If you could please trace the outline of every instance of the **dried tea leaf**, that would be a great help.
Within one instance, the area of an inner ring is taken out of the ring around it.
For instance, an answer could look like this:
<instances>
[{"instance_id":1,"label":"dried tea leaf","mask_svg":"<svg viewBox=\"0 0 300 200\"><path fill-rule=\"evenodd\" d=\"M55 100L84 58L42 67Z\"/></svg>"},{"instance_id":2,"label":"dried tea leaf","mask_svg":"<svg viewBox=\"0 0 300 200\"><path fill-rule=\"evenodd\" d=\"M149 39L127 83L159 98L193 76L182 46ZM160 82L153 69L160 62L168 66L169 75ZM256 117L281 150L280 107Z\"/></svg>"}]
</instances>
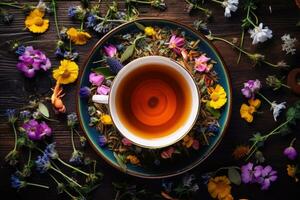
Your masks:
<instances>
[{"instance_id":1,"label":"dried tea leaf","mask_svg":"<svg viewBox=\"0 0 300 200\"><path fill-rule=\"evenodd\" d=\"M135 24L139 30L140 29L142 31L146 30L145 29L145 26L137 22L135 22Z\"/></svg>"},{"instance_id":2,"label":"dried tea leaf","mask_svg":"<svg viewBox=\"0 0 300 200\"><path fill-rule=\"evenodd\" d=\"M117 162L121 168L125 171L126 171L127 167L125 163L124 162L124 161L121 155L120 155L115 152L113 152L114 157L116 158Z\"/></svg>"},{"instance_id":3,"label":"dried tea leaf","mask_svg":"<svg viewBox=\"0 0 300 200\"><path fill-rule=\"evenodd\" d=\"M228 171L228 176L231 182L235 184L236 185L240 185L241 183L241 178L240 173L236 170L238 169L233 168L229 168Z\"/></svg>"},{"instance_id":4,"label":"dried tea leaf","mask_svg":"<svg viewBox=\"0 0 300 200\"><path fill-rule=\"evenodd\" d=\"M50 114L49 116L49 111L47 107L44 105L46 104L44 104L40 102L39 102L38 106L38 110L41 114L47 118L49 118Z\"/></svg>"},{"instance_id":5,"label":"dried tea leaf","mask_svg":"<svg viewBox=\"0 0 300 200\"><path fill-rule=\"evenodd\" d=\"M131 44L133 45L128 46L121 56L121 60L120 58L121 63L122 63L132 56L134 52L135 48L135 44Z\"/></svg>"}]
</instances>

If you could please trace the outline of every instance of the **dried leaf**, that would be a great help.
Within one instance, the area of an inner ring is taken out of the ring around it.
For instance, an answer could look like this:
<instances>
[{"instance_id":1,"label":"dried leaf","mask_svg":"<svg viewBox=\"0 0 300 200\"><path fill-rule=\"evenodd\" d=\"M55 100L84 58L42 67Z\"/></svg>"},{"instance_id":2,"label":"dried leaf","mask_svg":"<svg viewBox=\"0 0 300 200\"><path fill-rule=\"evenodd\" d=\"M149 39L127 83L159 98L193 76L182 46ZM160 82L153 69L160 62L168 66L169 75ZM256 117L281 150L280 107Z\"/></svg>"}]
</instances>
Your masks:
<instances>
[{"instance_id":1,"label":"dried leaf","mask_svg":"<svg viewBox=\"0 0 300 200\"><path fill-rule=\"evenodd\" d=\"M120 155L114 152L113 154L117 161L120 167L125 171L126 171L127 167L122 158Z\"/></svg>"},{"instance_id":2,"label":"dried leaf","mask_svg":"<svg viewBox=\"0 0 300 200\"><path fill-rule=\"evenodd\" d=\"M137 22L135 22L135 24L139 30L140 29L142 31L146 30L145 29L145 26Z\"/></svg>"},{"instance_id":3,"label":"dried leaf","mask_svg":"<svg viewBox=\"0 0 300 200\"><path fill-rule=\"evenodd\" d=\"M241 178L240 173L236 170L238 169L233 168L229 168L228 171L228 176L231 182L235 184L236 185L240 185L241 183Z\"/></svg>"},{"instance_id":4,"label":"dried leaf","mask_svg":"<svg viewBox=\"0 0 300 200\"><path fill-rule=\"evenodd\" d=\"M50 114L49 116L49 111L47 107L44 105L46 104L44 104L40 102L39 101L38 107L38 111L44 116L48 118L49 118Z\"/></svg>"},{"instance_id":5,"label":"dried leaf","mask_svg":"<svg viewBox=\"0 0 300 200\"><path fill-rule=\"evenodd\" d=\"M135 44L131 44L133 45L128 46L121 56L121 60L120 58L121 63L122 63L132 56L134 52L135 48Z\"/></svg>"}]
</instances>

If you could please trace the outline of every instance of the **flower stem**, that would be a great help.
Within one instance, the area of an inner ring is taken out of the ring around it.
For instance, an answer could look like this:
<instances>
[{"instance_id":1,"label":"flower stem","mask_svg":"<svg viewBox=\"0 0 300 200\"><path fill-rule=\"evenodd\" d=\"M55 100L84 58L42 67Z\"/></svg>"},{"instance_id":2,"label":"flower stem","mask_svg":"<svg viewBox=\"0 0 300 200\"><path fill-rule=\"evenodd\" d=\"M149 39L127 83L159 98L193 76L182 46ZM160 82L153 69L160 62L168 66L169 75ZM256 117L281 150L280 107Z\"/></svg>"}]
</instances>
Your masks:
<instances>
[{"instance_id":1,"label":"flower stem","mask_svg":"<svg viewBox=\"0 0 300 200\"><path fill-rule=\"evenodd\" d=\"M15 123L11 123L13 128L15 140L13 151L16 151L17 147L17 136L18 138L15 126Z\"/></svg>"},{"instance_id":2,"label":"flower stem","mask_svg":"<svg viewBox=\"0 0 300 200\"><path fill-rule=\"evenodd\" d=\"M71 140L73 151L77 151L74 143L74 137L73 128L71 128Z\"/></svg>"},{"instance_id":3,"label":"flower stem","mask_svg":"<svg viewBox=\"0 0 300 200\"><path fill-rule=\"evenodd\" d=\"M64 173L52 166L49 168L60 174L64 177L69 181L73 183L79 187L81 188L82 186L75 181L73 179L66 175Z\"/></svg>"},{"instance_id":4,"label":"flower stem","mask_svg":"<svg viewBox=\"0 0 300 200\"><path fill-rule=\"evenodd\" d=\"M59 157L56 159L66 166L82 174L86 176L89 176L89 174L71 165L65 162L61 159Z\"/></svg>"},{"instance_id":5,"label":"flower stem","mask_svg":"<svg viewBox=\"0 0 300 200\"><path fill-rule=\"evenodd\" d=\"M260 96L268 103L272 106L272 102L268 99L262 94L259 92L256 93Z\"/></svg>"},{"instance_id":6,"label":"flower stem","mask_svg":"<svg viewBox=\"0 0 300 200\"><path fill-rule=\"evenodd\" d=\"M192 7L200 10L204 12L205 13L210 13L210 10L209 9L205 9L205 8L199 6L192 3L188 0L184 0L189 4L194 6Z\"/></svg>"},{"instance_id":7,"label":"flower stem","mask_svg":"<svg viewBox=\"0 0 300 200\"><path fill-rule=\"evenodd\" d=\"M295 139L294 137L290 144L290 146L291 148L296 140L296 137Z\"/></svg>"},{"instance_id":8,"label":"flower stem","mask_svg":"<svg viewBox=\"0 0 300 200\"><path fill-rule=\"evenodd\" d=\"M245 33L245 29L243 28L241 36L240 45L240 46L238 47L243 48L244 38ZM239 55L237 60L237 64L239 64L241 57L242 52L240 51L239 50Z\"/></svg>"},{"instance_id":9,"label":"flower stem","mask_svg":"<svg viewBox=\"0 0 300 200\"><path fill-rule=\"evenodd\" d=\"M72 54L72 43L70 39L69 42L69 50Z\"/></svg>"},{"instance_id":10,"label":"flower stem","mask_svg":"<svg viewBox=\"0 0 300 200\"><path fill-rule=\"evenodd\" d=\"M81 22L80 31L83 31L84 21L84 19L82 19Z\"/></svg>"},{"instance_id":11,"label":"flower stem","mask_svg":"<svg viewBox=\"0 0 300 200\"><path fill-rule=\"evenodd\" d=\"M15 8L23 9L25 7L16 5L18 3L16 2L0 2L0 6L7 6Z\"/></svg>"},{"instance_id":12,"label":"flower stem","mask_svg":"<svg viewBox=\"0 0 300 200\"><path fill-rule=\"evenodd\" d=\"M112 19L106 19L102 17L96 16L96 20L97 19L104 21L104 20L108 22L113 22L124 23L128 21L124 20Z\"/></svg>"},{"instance_id":13,"label":"flower stem","mask_svg":"<svg viewBox=\"0 0 300 200\"><path fill-rule=\"evenodd\" d=\"M286 88L290 89L291 87L285 84L281 83L282 86Z\"/></svg>"},{"instance_id":14,"label":"flower stem","mask_svg":"<svg viewBox=\"0 0 300 200\"><path fill-rule=\"evenodd\" d=\"M223 5L223 2L216 0L210 0L213 2Z\"/></svg>"},{"instance_id":15,"label":"flower stem","mask_svg":"<svg viewBox=\"0 0 300 200\"><path fill-rule=\"evenodd\" d=\"M80 133L75 129L73 129L76 134L80 137L81 137Z\"/></svg>"},{"instance_id":16,"label":"flower stem","mask_svg":"<svg viewBox=\"0 0 300 200\"><path fill-rule=\"evenodd\" d=\"M29 150L29 154L27 164L27 166L29 166L31 159L32 152L30 148Z\"/></svg>"},{"instance_id":17,"label":"flower stem","mask_svg":"<svg viewBox=\"0 0 300 200\"><path fill-rule=\"evenodd\" d=\"M51 178L55 181L58 186L60 183L52 174L48 173ZM76 197L72 195L65 189L62 190L72 198L70 199L76 199Z\"/></svg>"},{"instance_id":18,"label":"flower stem","mask_svg":"<svg viewBox=\"0 0 300 200\"><path fill-rule=\"evenodd\" d=\"M144 4L150 4L153 2L149 1L145 1L133 0L128 1L131 3L131 2L135 3Z\"/></svg>"},{"instance_id":19,"label":"flower stem","mask_svg":"<svg viewBox=\"0 0 300 200\"><path fill-rule=\"evenodd\" d=\"M59 32L58 22L57 17L57 12L56 8L57 8L56 4L56 0L52 0L52 2L54 17L55 25L57 34L59 39L61 39Z\"/></svg>"},{"instance_id":20,"label":"flower stem","mask_svg":"<svg viewBox=\"0 0 300 200\"><path fill-rule=\"evenodd\" d=\"M53 42L57 40L34 40L32 41L26 41L21 43L24 44L29 44L36 43L49 42Z\"/></svg>"},{"instance_id":21,"label":"flower stem","mask_svg":"<svg viewBox=\"0 0 300 200\"><path fill-rule=\"evenodd\" d=\"M38 184L34 183L26 182L26 185L38 187L42 188L49 189L49 186Z\"/></svg>"}]
</instances>

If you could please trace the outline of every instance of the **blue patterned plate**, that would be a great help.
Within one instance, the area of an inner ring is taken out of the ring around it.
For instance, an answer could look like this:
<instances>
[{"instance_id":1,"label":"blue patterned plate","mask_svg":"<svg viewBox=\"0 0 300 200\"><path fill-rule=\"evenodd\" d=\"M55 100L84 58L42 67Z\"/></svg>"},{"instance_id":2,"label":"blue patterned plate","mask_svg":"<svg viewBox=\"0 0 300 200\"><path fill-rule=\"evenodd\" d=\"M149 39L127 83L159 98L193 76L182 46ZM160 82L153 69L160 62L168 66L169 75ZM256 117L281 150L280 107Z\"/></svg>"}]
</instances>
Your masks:
<instances>
[{"instance_id":1,"label":"blue patterned plate","mask_svg":"<svg viewBox=\"0 0 300 200\"><path fill-rule=\"evenodd\" d=\"M77 109L83 131L85 132L90 143L96 152L113 167L132 175L145 178L160 178L174 176L185 172L193 168L205 160L214 150L220 142L228 125L231 113L232 99L232 92L229 74L224 62L219 53L213 45L203 35L187 26L174 21L163 19L158 19L149 18L145 19L141 19L124 24L111 31L99 40L92 50L86 61L80 77L76 99L77 99ZM222 110L220 120L219 118L220 130L219 134L213 137L210 137L209 146L201 146L199 153L190 157L183 162L178 162L167 167L147 168L140 166L136 166L128 164L126 169L120 167L111 150L104 147L100 147L97 141L98 141L99 132L93 127L89 127L88 100L79 97L79 89L84 86L89 86L89 74L92 68L97 67L97 64L92 63L100 59L99 58L104 44L109 43L114 35L123 35L130 32L136 32L140 31L134 22L140 23L146 26L170 27L172 29L180 29L186 33L190 37L195 40L200 40L199 49L207 54L212 60L217 61L214 65L214 69L218 74L219 78L219 82L224 88L228 97L228 101Z\"/></svg>"}]
</instances>

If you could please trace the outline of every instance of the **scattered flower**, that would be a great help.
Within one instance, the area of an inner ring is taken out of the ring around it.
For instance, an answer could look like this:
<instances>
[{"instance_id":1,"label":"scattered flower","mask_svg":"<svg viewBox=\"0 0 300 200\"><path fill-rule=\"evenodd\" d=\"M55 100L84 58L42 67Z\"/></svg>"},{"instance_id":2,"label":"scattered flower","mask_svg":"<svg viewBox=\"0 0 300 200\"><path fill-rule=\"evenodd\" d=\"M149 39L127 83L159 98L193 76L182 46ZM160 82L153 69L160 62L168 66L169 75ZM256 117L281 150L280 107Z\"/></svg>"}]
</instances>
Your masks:
<instances>
[{"instance_id":1,"label":"scattered flower","mask_svg":"<svg viewBox=\"0 0 300 200\"><path fill-rule=\"evenodd\" d=\"M57 69L53 70L53 78L59 82L61 84L67 84L72 83L77 79L78 75L79 68L77 64L73 61L67 60L65 59L60 62L60 66Z\"/></svg>"},{"instance_id":2,"label":"scattered flower","mask_svg":"<svg viewBox=\"0 0 300 200\"><path fill-rule=\"evenodd\" d=\"M87 43L87 42L91 37L91 35L87 32L80 30L78 30L72 27L73 28L69 28L66 33L67 33L69 39L77 45L83 45Z\"/></svg>"},{"instance_id":3,"label":"scattered flower","mask_svg":"<svg viewBox=\"0 0 300 200\"><path fill-rule=\"evenodd\" d=\"M196 70L196 71L201 72L207 72L211 69L212 65L208 65L207 62L211 59L209 58L204 55L199 56L201 57L195 58L195 66L194 66Z\"/></svg>"},{"instance_id":4,"label":"scattered flower","mask_svg":"<svg viewBox=\"0 0 300 200\"><path fill-rule=\"evenodd\" d=\"M101 147L105 146L107 142L107 139L104 135L100 135L98 139L98 143L100 147Z\"/></svg>"},{"instance_id":5,"label":"scattered flower","mask_svg":"<svg viewBox=\"0 0 300 200\"><path fill-rule=\"evenodd\" d=\"M161 153L161 156L163 159L167 159L172 157L172 156L175 151L174 147L169 147L169 148L165 150Z\"/></svg>"},{"instance_id":6,"label":"scattered flower","mask_svg":"<svg viewBox=\"0 0 300 200\"><path fill-rule=\"evenodd\" d=\"M86 26L89 28L93 28L97 23L97 19L96 19L95 15L90 14L87 18Z\"/></svg>"},{"instance_id":7,"label":"scattered flower","mask_svg":"<svg viewBox=\"0 0 300 200\"><path fill-rule=\"evenodd\" d=\"M236 147L232 155L233 155L233 157L237 160L238 160L245 157L248 153L249 151L249 146L247 145L240 145Z\"/></svg>"},{"instance_id":8,"label":"scattered flower","mask_svg":"<svg viewBox=\"0 0 300 200\"><path fill-rule=\"evenodd\" d=\"M108 46L104 46L104 50L105 54L109 57L114 57L116 55L117 51L117 49L114 45L110 44Z\"/></svg>"},{"instance_id":9,"label":"scattered flower","mask_svg":"<svg viewBox=\"0 0 300 200\"><path fill-rule=\"evenodd\" d=\"M271 183L277 180L277 171L273 170L271 166L261 167L263 166L256 166L254 169L254 176L256 180L256 182L260 184L261 186L261 190L266 190L270 187Z\"/></svg>"},{"instance_id":10,"label":"scattered flower","mask_svg":"<svg viewBox=\"0 0 300 200\"><path fill-rule=\"evenodd\" d=\"M231 189L230 180L225 176L219 176L210 179L207 185L208 189L208 191L210 194L212 198L216 198L220 200L233 200L233 198L231 194Z\"/></svg>"},{"instance_id":11,"label":"scattered flower","mask_svg":"<svg viewBox=\"0 0 300 200\"><path fill-rule=\"evenodd\" d=\"M30 31L34 33L43 33L48 29L49 25L49 20L47 19L43 19L45 13L41 11L41 10L37 8L30 12L30 14L26 17L25 21L25 25L29 30Z\"/></svg>"},{"instance_id":12,"label":"scattered flower","mask_svg":"<svg viewBox=\"0 0 300 200\"><path fill-rule=\"evenodd\" d=\"M15 109L6 109L6 115L8 118L8 122L14 124L16 121L17 120L16 111Z\"/></svg>"},{"instance_id":13,"label":"scattered flower","mask_svg":"<svg viewBox=\"0 0 300 200\"><path fill-rule=\"evenodd\" d=\"M297 166L293 165L289 165L288 163L287 168L287 172L288 176L289 176L295 179L295 182L297 182L300 180L298 179L300 178L296 177L297 171L298 171Z\"/></svg>"},{"instance_id":14,"label":"scattered flower","mask_svg":"<svg viewBox=\"0 0 300 200\"><path fill-rule=\"evenodd\" d=\"M84 98L89 97L91 93L91 89L89 87L85 86L81 88L80 89L79 93L80 97Z\"/></svg>"},{"instance_id":15,"label":"scattered flower","mask_svg":"<svg viewBox=\"0 0 300 200\"><path fill-rule=\"evenodd\" d=\"M109 87L105 85L102 85L97 88L97 93L101 95L108 95L109 91L110 93L110 88Z\"/></svg>"},{"instance_id":16,"label":"scattered flower","mask_svg":"<svg viewBox=\"0 0 300 200\"><path fill-rule=\"evenodd\" d=\"M298 41L297 40L296 38L291 38L290 34L284 34L281 38L281 39L283 42L282 47L282 51L284 51L287 53L285 54L290 54L294 55L296 51L295 47L296 45L294 44Z\"/></svg>"},{"instance_id":17,"label":"scattered flower","mask_svg":"<svg viewBox=\"0 0 300 200\"><path fill-rule=\"evenodd\" d=\"M210 97L209 106L215 109L219 109L223 106L224 106L227 101L226 94L225 90L224 89L221 85L218 84L214 87L216 88L209 88L208 91L210 95Z\"/></svg>"},{"instance_id":18,"label":"scattered flower","mask_svg":"<svg viewBox=\"0 0 300 200\"><path fill-rule=\"evenodd\" d=\"M297 156L297 152L295 148L292 146L288 146L290 147L285 148L283 154L289 158L291 160L295 160Z\"/></svg>"},{"instance_id":19,"label":"scattered flower","mask_svg":"<svg viewBox=\"0 0 300 200\"><path fill-rule=\"evenodd\" d=\"M81 7L83 6L71 6L73 7L69 7L68 12L68 16L72 18L81 20L85 17L86 11Z\"/></svg>"},{"instance_id":20,"label":"scattered flower","mask_svg":"<svg viewBox=\"0 0 300 200\"><path fill-rule=\"evenodd\" d=\"M76 113L74 112L73 112L67 115L67 125L70 127L74 127L78 122L78 118Z\"/></svg>"},{"instance_id":21,"label":"scattered flower","mask_svg":"<svg viewBox=\"0 0 300 200\"><path fill-rule=\"evenodd\" d=\"M128 147L132 146L133 143L129 140L127 138L123 138L122 140L122 144L126 146L130 146Z\"/></svg>"},{"instance_id":22,"label":"scattered flower","mask_svg":"<svg viewBox=\"0 0 300 200\"><path fill-rule=\"evenodd\" d=\"M61 87L60 88L60 83L57 81L55 86L53 90L53 94L51 96L51 102L56 112L64 113L66 112L66 108L64 104L63 105L62 97L65 95L61 93L63 92L63 91ZM66 81L65 79L64 81Z\"/></svg>"},{"instance_id":23,"label":"scattered flower","mask_svg":"<svg viewBox=\"0 0 300 200\"><path fill-rule=\"evenodd\" d=\"M44 152L45 155L52 159L57 159L59 157L58 154L58 153L55 148L56 147L56 143L54 142L52 143L47 145Z\"/></svg>"},{"instance_id":24,"label":"scattered flower","mask_svg":"<svg viewBox=\"0 0 300 200\"><path fill-rule=\"evenodd\" d=\"M193 141L192 148L196 150L199 150L200 146L200 145L199 141L194 139Z\"/></svg>"},{"instance_id":25,"label":"scattered flower","mask_svg":"<svg viewBox=\"0 0 300 200\"><path fill-rule=\"evenodd\" d=\"M22 72L23 72L26 77L31 78L35 76L36 72L37 71L41 69L45 71L46 71L51 68L51 63L49 59L50 58L47 58L45 54L39 50L35 50L32 46L27 46L22 54L18 58L20 62L17 63L17 69Z\"/></svg>"},{"instance_id":26,"label":"scattered flower","mask_svg":"<svg viewBox=\"0 0 300 200\"><path fill-rule=\"evenodd\" d=\"M283 81L277 78L277 77L273 75L269 75L266 79L266 83L267 85L275 90L277 90L281 88L282 86L290 88L288 87L290 86L287 86L281 82Z\"/></svg>"},{"instance_id":27,"label":"scattered flower","mask_svg":"<svg viewBox=\"0 0 300 200\"><path fill-rule=\"evenodd\" d=\"M245 119L247 122L251 123L253 120L253 113L257 111L256 110L260 107L261 103L262 102L258 99L250 99L248 100L249 106L246 104L242 104L240 110L240 114L241 118Z\"/></svg>"},{"instance_id":28,"label":"scattered flower","mask_svg":"<svg viewBox=\"0 0 300 200\"><path fill-rule=\"evenodd\" d=\"M20 112L19 115L20 119L24 121L28 121L32 115L30 111L26 110L24 110Z\"/></svg>"},{"instance_id":29,"label":"scattered flower","mask_svg":"<svg viewBox=\"0 0 300 200\"><path fill-rule=\"evenodd\" d=\"M103 75L95 73L90 73L89 78L89 82L93 85L97 86L101 86L102 84L105 79L105 77Z\"/></svg>"},{"instance_id":30,"label":"scattered flower","mask_svg":"<svg viewBox=\"0 0 300 200\"><path fill-rule=\"evenodd\" d=\"M168 47L173 50L176 54L180 55L181 53L182 47L183 47L185 43L185 39L181 37L177 37L176 35L172 35L168 44Z\"/></svg>"},{"instance_id":31,"label":"scattered flower","mask_svg":"<svg viewBox=\"0 0 300 200\"><path fill-rule=\"evenodd\" d=\"M69 162L74 164L79 165L83 163L83 156L84 156L82 152L77 150L75 150L72 152L71 159L70 157Z\"/></svg>"},{"instance_id":32,"label":"scattered flower","mask_svg":"<svg viewBox=\"0 0 300 200\"><path fill-rule=\"evenodd\" d=\"M225 9L224 16L227 17L231 17L231 11L234 12L237 10L239 2L238 0L224 0L222 3L222 4Z\"/></svg>"},{"instance_id":33,"label":"scattered flower","mask_svg":"<svg viewBox=\"0 0 300 200\"><path fill-rule=\"evenodd\" d=\"M253 163L249 162L248 164L242 166L241 169L241 178L243 183L252 183L256 182L254 180L254 167Z\"/></svg>"},{"instance_id":34,"label":"scattered flower","mask_svg":"<svg viewBox=\"0 0 300 200\"><path fill-rule=\"evenodd\" d=\"M59 58L63 58L68 60L72 60L73 61L78 59L79 57L79 53L76 51L75 50L69 51L63 48L59 47L58 47L55 52L55 55Z\"/></svg>"},{"instance_id":35,"label":"scattered flower","mask_svg":"<svg viewBox=\"0 0 300 200\"><path fill-rule=\"evenodd\" d=\"M107 114L103 114L102 116L101 114L100 120L102 124L107 125L112 125L112 121L111 116Z\"/></svg>"},{"instance_id":36,"label":"scattered flower","mask_svg":"<svg viewBox=\"0 0 300 200\"><path fill-rule=\"evenodd\" d=\"M40 173L44 173L49 169L51 168L51 165L49 157L45 154L41 155L43 156L38 156L37 160L35 162L37 169Z\"/></svg>"},{"instance_id":37,"label":"scattered flower","mask_svg":"<svg viewBox=\"0 0 300 200\"><path fill-rule=\"evenodd\" d=\"M182 141L182 145L185 147L189 148L192 147L194 139L192 139L194 138L188 135L186 135L183 139Z\"/></svg>"},{"instance_id":38,"label":"scattered flower","mask_svg":"<svg viewBox=\"0 0 300 200\"><path fill-rule=\"evenodd\" d=\"M114 58L108 57L107 56L106 61L109 67L111 72L115 75L123 68L123 66L120 62L120 61Z\"/></svg>"},{"instance_id":39,"label":"scattered flower","mask_svg":"<svg viewBox=\"0 0 300 200\"><path fill-rule=\"evenodd\" d=\"M271 31L268 27L264 27L263 29L263 23L260 23L258 27L257 25L254 29L250 29L249 32L251 36L250 36L253 40L252 44L254 45L259 43L259 42L263 43L264 42L268 39L272 38L272 29Z\"/></svg>"},{"instance_id":40,"label":"scattered flower","mask_svg":"<svg viewBox=\"0 0 300 200\"><path fill-rule=\"evenodd\" d=\"M260 90L262 86L260 81L257 79L255 80L249 80L245 83L244 84L244 88L242 88L242 91L241 89L243 95L247 98L253 98L255 97L255 93L259 91Z\"/></svg>"},{"instance_id":41,"label":"scattered flower","mask_svg":"<svg viewBox=\"0 0 300 200\"><path fill-rule=\"evenodd\" d=\"M273 116L275 121L277 121L277 119L281 111L286 108L285 104L287 103L285 102L283 102L279 104L275 103L277 102L276 101L272 102L271 107L271 109L269 110L273 111Z\"/></svg>"},{"instance_id":42,"label":"scattered flower","mask_svg":"<svg viewBox=\"0 0 300 200\"><path fill-rule=\"evenodd\" d=\"M131 164L137 165L141 162L140 161L135 155L129 155L125 158L130 161Z\"/></svg>"},{"instance_id":43,"label":"scattered flower","mask_svg":"<svg viewBox=\"0 0 300 200\"><path fill-rule=\"evenodd\" d=\"M148 36L152 36L156 35L156 32L153 27L145 27L144 32L146 33L144 34Z\"/></svg>"},{"instance_id":44,"label":"scattered flower","mask_svg":"<svg viewBox=\"0 0 300 200\"><path fill-rule=\"evenodd\" d=\"M14 174L11 176L11 186L16 189L20 189L24 187L25 186L24 182L20 180L19 176L18 176Z\"/></svg>"},{"instance_id":45,"label":"scattered flower","mask_svg":"<svg viewBox=\"0 0 300 200\"><path fill-rule=\"evenodd\" d=\"M25 131L28 136L29 139L34 140L40 140L44 138L44 136L50 136L52 131L50 127L44 122L40 123L40 124L34 119L32 119L25 123L24 123L22 127Z\"/></svg>"}]
</instances>

